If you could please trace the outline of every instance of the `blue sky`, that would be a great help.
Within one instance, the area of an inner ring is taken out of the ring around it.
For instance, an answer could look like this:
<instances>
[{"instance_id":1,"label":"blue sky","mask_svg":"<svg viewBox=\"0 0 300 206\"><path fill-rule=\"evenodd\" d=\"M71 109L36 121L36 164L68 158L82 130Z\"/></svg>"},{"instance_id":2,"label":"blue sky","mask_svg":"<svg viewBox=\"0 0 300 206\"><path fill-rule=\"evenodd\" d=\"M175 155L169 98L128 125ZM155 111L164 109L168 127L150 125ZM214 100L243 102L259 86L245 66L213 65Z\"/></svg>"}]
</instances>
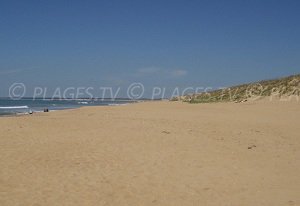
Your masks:
<instances>
[{"instance_id":1,"label":"blue sky","mask_svg":"<svg viewBox=\"0 0 300 206\"><path fill-rule=\"evenodd\" d=\"M10 85L16 82L23 82L30 89L36 86L46 87L50 90L59 87L65 88L71 86L77 87L126 86L132 82L141 82L147 87L158 86L171 88L176 87L196 86L203 87L219 87L300 73L300 1L254 1L173 1L111 1L0 1L0 96L7 96Z\"/></svg>"}]
</instances>

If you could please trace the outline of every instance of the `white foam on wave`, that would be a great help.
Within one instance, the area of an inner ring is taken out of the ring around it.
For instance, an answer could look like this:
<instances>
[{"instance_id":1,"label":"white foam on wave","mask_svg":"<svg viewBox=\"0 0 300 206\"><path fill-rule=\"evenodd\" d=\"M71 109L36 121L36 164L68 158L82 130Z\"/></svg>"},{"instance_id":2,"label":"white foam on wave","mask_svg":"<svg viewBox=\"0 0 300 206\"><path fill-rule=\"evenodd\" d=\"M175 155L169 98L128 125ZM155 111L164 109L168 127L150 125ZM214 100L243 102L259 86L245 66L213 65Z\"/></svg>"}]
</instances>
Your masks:
<instances>
[{"instance_id":1,"label":"white foam on wave","mask_svg":"<svg viewBox=\"0 0 300 206\"><path fill-rule=\"evenodd\" d=\"M30 107L26 106L9 106L5 107L0 107L0 109L27 109Z\"/></svg>"},{"instance_id":2,"label":"white foam on wave","mask_svg":"<svg viewBox=\"0 0 300 206\"><path fill-rule=\"evenodd\" d=\"M90 104L87 102L78 102L78 104Z\"/></svg>"}]
</instances>

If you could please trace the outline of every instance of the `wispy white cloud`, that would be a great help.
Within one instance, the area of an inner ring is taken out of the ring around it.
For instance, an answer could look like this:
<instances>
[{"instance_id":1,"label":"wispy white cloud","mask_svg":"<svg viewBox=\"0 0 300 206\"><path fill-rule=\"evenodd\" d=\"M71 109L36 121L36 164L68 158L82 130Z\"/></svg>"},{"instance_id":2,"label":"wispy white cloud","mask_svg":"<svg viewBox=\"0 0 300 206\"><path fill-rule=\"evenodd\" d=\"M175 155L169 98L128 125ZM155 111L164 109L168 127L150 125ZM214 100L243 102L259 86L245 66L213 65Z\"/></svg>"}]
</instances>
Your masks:
<instances>
[{"instance_id":1,"label":"wispy white cloud","mask_svg":"<svg viewBox=\"0 0 300 206\"><path fill-rule=\"evenodd\" d=\"M108 85L113 85L117 86L118 84L118 86L122 85L127 84L130 82L124 78L123 78L116 76L107 76L101 80L105 81L103 82L110 84Z\"/></svg>"},{"instance_id":2,"label":"wispy white cloud","mask_svg":"<svg viewBox=\"0 0 300 206\"><path fill-rule=\"evenodd\" d=\"M159 68L155 67L150 67L146 68L144 68L137 70L141 73L154 73L160 70Z\"/></svg>"},{"instance_id":3,"label":"wispy white cloud","mask_svg":"<svg viewBox=\"0 0 300 206\"><path fill-rule=\"evenodd\" d=\"M161 72L161 69L157 67L146 67L144 68L138 69L136 73L137 76L147 76L159 73Z\"/></svg>"},{"instance_id":4,"label":"wispy white cloud","mask_svg":"<svg viewBox=\"0 0 300 206\"><path fill-rule=\"evenodd\" d=\"M21 72L24 70L20 69L17 69L13 70L8 70L0 71L0 75L12 74Z\"/></svg>"},{"instance_id":5,"label":"wispy white cloud","mask_svg":"<svg viewBox=\"0 0 300 206\"><path fill-rule=\"evenodd\" d=\"M157 67L146 67L144 68L138 69L135 75L135 76L142 77L153 76L158 75L167 78L177 78L182 77L187 75L187 70L179 69L164 69Z\"/></svg>"},{"instance_id":6,"label":"wispy white cloud","mask_svg":"<svg viewBox=\"0 0 300 206\"><path fill-rule=\"evenodd\" d=\"M180 70L175 70L171 71L171 75L174 77L182 77L187 75L187 72L188 71L184 70L178 69Z\"/></svg>"},{"instance_id":7,"label":"wispy white cloud","mask_svg":"<svg viewBox=\"0 0 300 206\"><path fill-rule=\"evenodd\" d=\"M10 70L6 70L0 71L0 75L4 75L15 74L20 73L25 71L29 71L33 69L12 69Z\"/></svg>"}]
</instances>

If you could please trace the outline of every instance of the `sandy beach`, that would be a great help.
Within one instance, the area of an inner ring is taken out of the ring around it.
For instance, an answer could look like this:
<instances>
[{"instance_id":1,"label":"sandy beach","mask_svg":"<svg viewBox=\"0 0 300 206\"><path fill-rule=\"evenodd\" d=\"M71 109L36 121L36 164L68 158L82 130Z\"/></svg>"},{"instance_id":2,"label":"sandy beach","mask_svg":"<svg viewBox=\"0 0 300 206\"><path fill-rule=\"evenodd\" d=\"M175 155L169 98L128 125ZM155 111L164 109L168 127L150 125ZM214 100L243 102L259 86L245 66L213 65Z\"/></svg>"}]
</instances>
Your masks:
<instances>
[{"instance_id":1,"label":"sandy beach","mask_svg":"<svg viewBox=\"0 0 300 206\"><path fill-rule=\"evenodd\" d=\"M58 205L156 205L169 206L208 205L223 206L300 205L300 102L270 101L265 100L242 103L190 104L179 102L148 102L119 106L87 107L77 109L15 117L0 117L0 206L17 205L51 206Z\"/></svg>"}]
</instances>

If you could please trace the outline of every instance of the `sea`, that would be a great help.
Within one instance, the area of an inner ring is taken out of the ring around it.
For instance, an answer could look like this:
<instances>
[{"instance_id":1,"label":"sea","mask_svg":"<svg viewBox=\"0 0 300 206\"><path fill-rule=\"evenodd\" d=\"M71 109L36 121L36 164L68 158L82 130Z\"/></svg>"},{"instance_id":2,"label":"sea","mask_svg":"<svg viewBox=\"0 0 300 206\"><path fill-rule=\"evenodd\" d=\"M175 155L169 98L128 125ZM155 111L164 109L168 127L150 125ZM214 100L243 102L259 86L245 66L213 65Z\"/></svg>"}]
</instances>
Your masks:
<instances>
[{"instance_id":1,"label":"sea","mask_svg":"<svg viewBox=\"0 0 300 206\"><path fill-rule=\"evenodd\" d=\"M22 115L27 114L39 112L43 112L47 108L50 112L53 111L71 109L78 108L84 106L98 106L119 105L123 105L135 102L135 101L127 99L113 99L115 100L109 99L39 99L25 98L18 100L13 100L9 98L0 98L0 116Z\"/></svg>"}]
</instances>

